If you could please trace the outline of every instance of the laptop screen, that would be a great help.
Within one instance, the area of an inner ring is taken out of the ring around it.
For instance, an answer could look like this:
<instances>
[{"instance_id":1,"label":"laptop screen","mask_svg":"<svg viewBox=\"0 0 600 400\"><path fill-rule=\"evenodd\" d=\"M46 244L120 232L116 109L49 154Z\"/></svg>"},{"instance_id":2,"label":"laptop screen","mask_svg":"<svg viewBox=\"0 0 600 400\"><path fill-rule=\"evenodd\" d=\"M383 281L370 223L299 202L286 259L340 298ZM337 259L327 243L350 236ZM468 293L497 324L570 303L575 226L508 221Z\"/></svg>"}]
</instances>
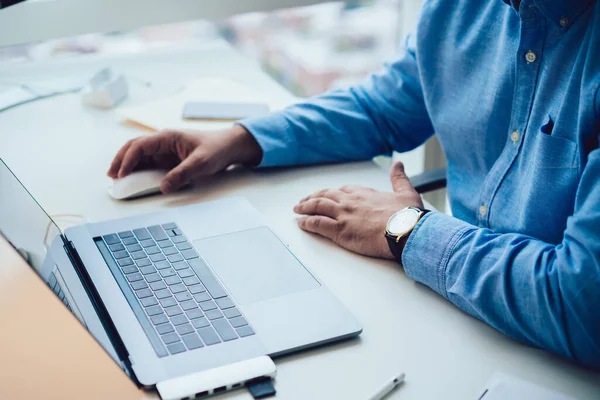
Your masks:
<instances>
[{"instance_id":1,"label":"laptop screen","mask_svg":"<svg viewBox=\"0 0 600 400\"><path fill-rule=\"evenodd\" d=\"M0 231L7 239L21 254L37 273L41 274L48 249L61 233L60 229L26 189L2 160L0 162Z\"/></svg>"}]
</instances>

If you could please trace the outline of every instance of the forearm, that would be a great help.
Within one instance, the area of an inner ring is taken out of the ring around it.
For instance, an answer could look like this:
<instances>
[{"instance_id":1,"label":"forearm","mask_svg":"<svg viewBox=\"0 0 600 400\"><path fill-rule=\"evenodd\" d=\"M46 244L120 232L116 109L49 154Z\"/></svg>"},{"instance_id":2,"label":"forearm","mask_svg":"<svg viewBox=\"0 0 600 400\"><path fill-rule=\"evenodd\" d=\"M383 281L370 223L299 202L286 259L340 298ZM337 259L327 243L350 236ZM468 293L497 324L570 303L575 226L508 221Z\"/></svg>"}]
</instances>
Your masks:
<instances>
[{"instance_id":1,"label":"forearm","mask_svg":"<svg viewBox=\"0 0 600 400\"><path fill-rule=\"evenodd\" d=\"M591 244L587 247L582 247L580 242L567 242L556 247L527 236L516 234L498 234L486 229L481 229L440 213L429 213L418 225L409 238L403 253L403 264L408 276L427 285L465 311L510 336L524 342L547 349L595 367L600 367L600 329L597 310L600 305L600 294L597 289L600 284L600 256L589 251Z\"/></svg>"}]
</instances>

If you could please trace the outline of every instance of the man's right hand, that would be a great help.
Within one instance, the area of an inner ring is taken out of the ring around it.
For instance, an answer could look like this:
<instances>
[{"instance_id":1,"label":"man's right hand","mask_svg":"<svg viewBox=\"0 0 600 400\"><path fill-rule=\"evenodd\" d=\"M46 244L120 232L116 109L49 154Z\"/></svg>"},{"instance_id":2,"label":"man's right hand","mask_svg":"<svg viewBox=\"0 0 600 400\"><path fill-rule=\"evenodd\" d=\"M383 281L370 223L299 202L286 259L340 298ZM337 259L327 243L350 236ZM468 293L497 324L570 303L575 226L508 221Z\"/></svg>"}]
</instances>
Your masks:
<instances>
[{"instance_id":1,"label":"man's right hand","mask_svg":"<svg viewBox=\"0 0 600 400\"><path fill-rule=\"evenodd\" d=\"M262 158L262 150L254 138L246 129L239 125L235 125L230 129L218 132L180 131L167 130L151 136L145 136L130 140L119 150L111 165L107 175L114 179L125 177L135 170L146 169L165 169L170 170L161 184L161 192L166 193L175 191L199 176L210 175L221 171L234 164L258 165Z\"/></svg>"}]
</instances>

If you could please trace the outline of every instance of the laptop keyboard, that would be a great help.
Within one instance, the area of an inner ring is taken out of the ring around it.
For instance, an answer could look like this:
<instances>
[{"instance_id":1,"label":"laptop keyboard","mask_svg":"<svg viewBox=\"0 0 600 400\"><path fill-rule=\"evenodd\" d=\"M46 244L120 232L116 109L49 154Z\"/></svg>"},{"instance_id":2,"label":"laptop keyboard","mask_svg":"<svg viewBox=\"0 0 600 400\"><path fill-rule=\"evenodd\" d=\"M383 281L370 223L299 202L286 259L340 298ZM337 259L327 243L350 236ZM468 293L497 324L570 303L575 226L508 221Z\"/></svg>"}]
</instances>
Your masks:
<instances>
[{"instance_id":1,"label":"laptop keyboard","mask_svg":"<svg viewBox=\"0 0 600 400\"><path fill-rule=\"evenodd\" d=\"M104 253L108 252L112 256L109 265L159 357L183 352L234 340L255 334L253 330L222 286L176 224L168 223L102 236L105 246L99 246L100 251Z\"/></svg>"}]
</instances>

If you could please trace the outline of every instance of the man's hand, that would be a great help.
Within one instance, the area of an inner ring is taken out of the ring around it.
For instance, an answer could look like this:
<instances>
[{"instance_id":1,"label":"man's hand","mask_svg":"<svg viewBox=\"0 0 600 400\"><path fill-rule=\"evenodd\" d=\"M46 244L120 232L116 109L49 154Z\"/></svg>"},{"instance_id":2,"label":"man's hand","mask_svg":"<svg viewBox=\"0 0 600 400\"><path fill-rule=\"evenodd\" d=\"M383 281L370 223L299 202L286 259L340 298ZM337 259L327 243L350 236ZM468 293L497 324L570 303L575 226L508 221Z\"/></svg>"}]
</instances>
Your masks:
<instances>
[{"instance_id":1,"label":"man's hand","mask_svg":"<svg viewBox=\"0 0 600 400\"><path fill-rule=\"evenodd\" d=\"M396 212L410 206L423 208L422 199L413 187L405 173L403 164L399 162L392 167L391 180L394 192L381 192L373 189L357 186L345 186L338 190L332 189L326 189L313 194L303 199L294 208L295 213L307 215L298 219L298 224L301 229L329 238L338 245L356 253L379 258L394 259L385 237L385 232L388 219Z\"/></svg>"},{"instance_id":2,"label":"man's hand","mask_svg":"<svg viewBox=\"0 0 600 400\"><path fill-rule=\"evenodd\" d=\"M204 175L210 175L221 171L234 164L241 164L258 165L262 157L262 149L250 133L243 126L236 125L232 128L224 131L208 133L193 131L163 131L155 135L139 137L129 141L119 150L111 165L107 175L113 179L125 177L136 169L165 169L170 170L160 186L163 193L173 192L198 177Z\"/></svg>"}]
</instances>

